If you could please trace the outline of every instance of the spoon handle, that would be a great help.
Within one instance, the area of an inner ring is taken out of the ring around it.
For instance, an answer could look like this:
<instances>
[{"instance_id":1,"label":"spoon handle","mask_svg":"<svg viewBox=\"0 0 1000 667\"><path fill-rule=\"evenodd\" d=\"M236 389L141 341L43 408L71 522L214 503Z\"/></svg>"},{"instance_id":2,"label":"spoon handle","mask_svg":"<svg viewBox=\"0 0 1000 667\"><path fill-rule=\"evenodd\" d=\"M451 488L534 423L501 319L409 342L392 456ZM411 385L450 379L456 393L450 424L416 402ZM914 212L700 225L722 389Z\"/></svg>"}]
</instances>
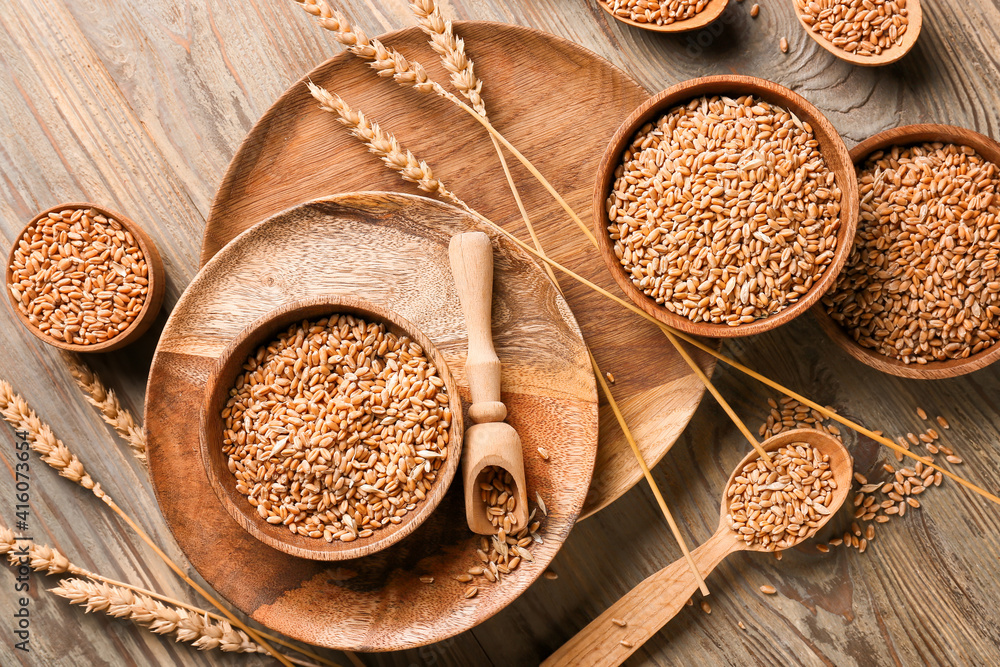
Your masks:
<instances>
[{"instance_id":1,"label":"spoon handle","mask_svg":"<svg viewBox=\"0 0 1000 667\"><path fill-rule=\"evenodd\" d=\"M555 667L586 664L592 667L619 665L656 633L684 607L686 602L698 589L698 584L686 561L682 558L644 580L573 637L542 663L542 667ZM707 541L691 553L700 573L705 577L728 555L743 548L742 541L735 539L731 530L723 526ZM612 620L626 622L624 628Z\"/></svg>"},{"instance_id":2,"label":"spoon handle","mask_svg":"<svg viewBox=\"0 0 1000 667\"><path fill-rule=\"evenodd\" d=\"M502 422L506 416L506 408L500 399L501 379L501 366L492 341L491 315L493 276L493 258L491 241L484 232L470 232L457 235L450 241L449 252L452 271L464 313L469 336L466 370L472 401L468 414L475 423Z\"/></svg>"}]
</instances>

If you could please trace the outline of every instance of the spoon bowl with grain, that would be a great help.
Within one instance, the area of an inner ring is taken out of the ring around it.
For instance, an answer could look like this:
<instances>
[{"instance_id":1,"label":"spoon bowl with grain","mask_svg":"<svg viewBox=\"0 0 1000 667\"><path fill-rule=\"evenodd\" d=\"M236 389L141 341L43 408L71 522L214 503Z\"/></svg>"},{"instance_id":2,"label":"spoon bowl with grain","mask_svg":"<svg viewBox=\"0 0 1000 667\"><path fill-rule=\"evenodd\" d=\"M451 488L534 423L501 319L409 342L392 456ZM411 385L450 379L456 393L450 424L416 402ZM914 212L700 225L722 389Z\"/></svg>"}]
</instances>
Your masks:
<instances>
[{"instance_id":1,"label":"spoon bowl with grain","mask_svg":"<svg viewBox=\"0 0 1000 667\"><path fill-rule=\"evenodd\" d=\"M830 3L817 0L792 0L799 21L809 36L823 48L842 60L861 66L881 66L896 62L908 53L917 41L922 27L922 13L920 0L879 0L873 5L871 0L849 0L845 2Z\"/></svg>"},{"instance_id":2,"label":"spoon bowl with grain","mask_svg":"<svg viewBox=\"0 0 1000 667\"><path fill-rule=\"evenodd\" d=\"M730 476L723 494L719 527L711 538L692 552L692 557L704 578L728 556L739 551L773 552L795 547L816 534L836 514L850 493L854 462L844 444L831 435L814 429L797 429L780 433L762 443L763 449L771 455L772 465L766 464L755 450L745 457ZM578 664L585 659L591 664L618 665L674 617L698 589L698 583L686 560L681 559L644 580L566 643L543 663L545 667Z\"/></svg>"}]
</instances>

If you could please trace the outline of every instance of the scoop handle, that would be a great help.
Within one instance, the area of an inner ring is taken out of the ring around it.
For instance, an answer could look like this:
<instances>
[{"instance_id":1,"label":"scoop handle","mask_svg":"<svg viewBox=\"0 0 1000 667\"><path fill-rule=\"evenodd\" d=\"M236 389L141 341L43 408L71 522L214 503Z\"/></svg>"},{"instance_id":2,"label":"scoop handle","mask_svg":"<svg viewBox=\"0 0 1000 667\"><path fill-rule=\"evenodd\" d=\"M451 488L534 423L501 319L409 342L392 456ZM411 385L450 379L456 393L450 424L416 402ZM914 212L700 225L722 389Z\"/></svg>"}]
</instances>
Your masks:
<instances>
[{"instance_id":1,"label":"scoop handle","mask_svg":"<svg viewBox=\"0 0 1000 667\"><path fill-rule=\"evenodd\" d=\"M573 637L542 663L542 667L563 667L586 664L592 667L619 665L661 629L685 606L686 602L698 589L698 584L686 561L682 558L644 580ZM735 539L732 530L723 526L706 542L690 553L704 579L728 555L743 548L743 541ZM615 623L612 619L626 622L624 626Z\"/></svg>"},{"instance_id":2,"label":"scoop handle","mask_svg":"<svg viewBox=\"0 0 1000 667\"><path fill-rule=\"evenodd\" d=\"M449 252L452 271L463 310L469 337L467 362L465 367L471 395L472 404L469 410L469 416L475 423L500 422L505 419L507 411L500 398L501 378L501 364L493 346L491 320L493 275L493 255L491 241L484 232L469 232L457 235L450 241Z\"/></svg>"}]
</instances>

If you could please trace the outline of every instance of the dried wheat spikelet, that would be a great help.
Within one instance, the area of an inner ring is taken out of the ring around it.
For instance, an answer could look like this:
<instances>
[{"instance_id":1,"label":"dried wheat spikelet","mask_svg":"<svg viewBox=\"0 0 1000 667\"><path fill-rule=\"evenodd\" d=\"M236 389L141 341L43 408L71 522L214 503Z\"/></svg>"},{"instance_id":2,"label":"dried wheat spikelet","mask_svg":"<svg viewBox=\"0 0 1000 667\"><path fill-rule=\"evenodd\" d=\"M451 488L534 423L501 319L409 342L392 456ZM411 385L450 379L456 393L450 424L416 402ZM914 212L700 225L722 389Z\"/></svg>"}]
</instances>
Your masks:
<instances>
[{"instance_id":1,"label":"dried wheat spikelet","mask_svg":"<svg viewBox=\"0 0 1000 667\"><path fill-rule=\"evenodd\" d=\"M182 570L152 539L149 535L104 492L100 485L91 478L80 461L52 432L50 427L41 421L35 413L19 395L14 392L9 382L0 379L0 415L19 431L25 432L30 448L39 454L42 461L58 471L59 475L71 480L89 490L125 522L157 555L176 574L231 621L265 648L280 662L287 667L292 665L285 656L276 652L259 634L251 629Z\"/></svg>"},{"instance_id":2,"label":"dried wheat spikelet","mask_svg":"<svg viewBox=\"0 0 1000 667\"><path fill-rule=\"evenodd\" d=\"M413 0L410 7L423 31L429 36L431 46L440 57L443 64L450 74L452 84L471 104L474 109L483 116L487 116L485 104L481 96L483 82L474 74L474 64L465 51L464 40L454 35L452 22L443 18L434 0Z\"/></svg>"},{"instance_id":3,"label":"dried wheat spikelet","mask_svg":"<svg viewBox=\"0 0 1000 667\"><path fill-rule=\"evenodd\" d=\"M76 353L64 351L63 356L75 381L84 393L88 402L98 410L103 420L112 427L129 446L135 456L143 465L147 465L146 450L146 439L144 429L137 424L131 412L121 404L115 392L107 387L96 373Z\"/></svg>"}]
</instances>

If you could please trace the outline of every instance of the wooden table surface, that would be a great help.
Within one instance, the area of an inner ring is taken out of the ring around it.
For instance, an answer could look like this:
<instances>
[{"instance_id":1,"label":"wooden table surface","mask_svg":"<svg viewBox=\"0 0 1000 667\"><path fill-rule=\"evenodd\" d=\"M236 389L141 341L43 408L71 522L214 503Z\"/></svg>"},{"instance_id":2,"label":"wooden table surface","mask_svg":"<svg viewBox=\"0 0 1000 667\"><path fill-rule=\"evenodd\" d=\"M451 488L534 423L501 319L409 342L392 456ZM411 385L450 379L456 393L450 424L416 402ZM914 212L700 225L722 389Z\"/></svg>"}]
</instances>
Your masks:
<instances>
[{"instance_id":1,"label":"wooden table surface","mask_svg":"<svg viewBox=\"0 0 1000 667\"><path fill-rule=\"evenodd\" d=\"M0 247L3 254L32 213L61 201L98 201L142 221L157 240L168 267L167 310L196 273L204 221L222 173L250 126L291 82L340 49L290 0L145 0L4 0L0 15ZM631 660L636 664L828 664L833 665L1000 664L1000 539L1000 509L950 482L921 496L923 507L887 524L865 554L838 549L823 555L810 546L776 559L758 554L734 556L710 577L712 614L690 606ZM442 4L450 16L530 25L574 40L621 66L651 91L700 75L729 72L761 76L789 86L821 108L851 145L880 130L911 122L949 122L1000 137L1000 6L988 0L925 0L923 33L913 52L896 65L872 71L835 60L801 31L789 0L763 2L758 19L749 18L750 2L732 3L718 23L693 35L655 36L616 24L590 0L453 0ZM540 580L517 603L471 632L441 643L403 653L360 656L366 665L527 665L537 663L639 580L680 556L648 489L642 484L604 511L578 525L553 564L558 580ZM947 416L953 427L946 435L966 462L959 470L990 490L1000 489L1000 367L951 381L917 382L884 376L850 359L827 340L808 316L775 333L725 344L726 351L761 372L890 435L919 430L915 407ZM184 561L156 507L145 473L79 395L58 355L21 328L7 308L0 310L0 371L84 461L90 471L175 559ZM31 654L13 650L14 578L9 569L0 578L0 663L31 665L269 665L266 657L202 653L102 615L88 615L44 591L53 580L33 579ZM87 493L33 461L30 533L89 569L202 604ZM747 445L719 408L707 398L682 439L653 473L691 543L703 542L716 528L720 487ZM135 411L141 410L143 390L158 327L133 348L94 360L95 367ZM371 35L411 24L404 0L344 0L338 4ZM767 389L719 366L716 383L755 427L767 417ZM850 439L861 470L877 469L884 455L873 442ZM0 521L11 526L15 491L11 474L0 475ZM0 428L0 460L12 471L14 433ZM773 597L757 592L767 582L779 589ZM782 36L791 44L787 56L777 48Z\"/></svg>"}]
</instances>

